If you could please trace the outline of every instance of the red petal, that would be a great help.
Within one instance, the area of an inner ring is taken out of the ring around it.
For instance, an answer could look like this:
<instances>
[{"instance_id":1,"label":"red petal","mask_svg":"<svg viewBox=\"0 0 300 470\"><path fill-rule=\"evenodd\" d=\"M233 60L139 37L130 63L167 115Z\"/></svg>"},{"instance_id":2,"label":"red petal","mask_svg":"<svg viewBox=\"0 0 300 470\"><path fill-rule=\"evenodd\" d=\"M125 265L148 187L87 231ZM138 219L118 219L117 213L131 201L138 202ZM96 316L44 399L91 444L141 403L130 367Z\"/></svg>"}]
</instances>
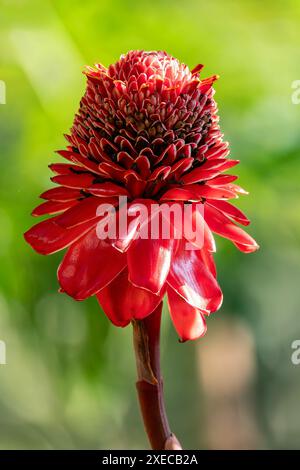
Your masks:
<instances>
[{"instance_id":1,"label":"red petal","mask_svg":"<svg viewBox=\"0 0 300 470\"><path fill-rule=\"evenodd\" d=\"M250 224L250 221L244 213L236 207L226 201L216 200L211 200L207 199L207 203L212 206L229 216L229 217L233 219L241 224L246 226Z\"/></svg>"},{"instance_id":2,"label":"red petal","mask_svg":"<svg viewBox=\"0 0 300 470\"><path fill-rule=\"evenodd\" d=\"M246 245L235 242L233 242L236 247L241 251L245 253L252 253L256 251L260 247L257 245Z\"/></svg>"},{"instance_id":3,"label":"red petal","mask_svg":"<svg viewBox=\"0 0 300 470\"><path fill-rule=\"evenodd\" d=\"M104 288L97 293L98 300L109 319L117 326L125 326L133 319L142 319L149 315L157 306L161 301L161 296L158 296L144 289L138 288L128 281L128 270L124 269L108 286Z\"/></svg>"},{"instance_id":4,"label":"red petal","mask_svg":"<svg viewBox=\"0 0 300 470\"><path fill-rule=\"evenodd\" d=\"M48 200L57 201L62 201L60 202L66 201L75 200L83 196L79 190L78 190L65 187L55 187L43 192L40 196L40 198Z\"/></svg>"},{"instance_id":5,"label":"red petal","mask_svg":"<svg viewBox=\"0 0 300 470\"><path fill-rule=\"evenodd\" d=\"M191 172L182 176L181 181L185 184L191 184L196 183L202 181L209 180L215 177L220 174L220 170L218 169L205 170L200 167Z\"/></svg>"},{"instance_id":6,"label":"red petal","mask_svg":"<svg viewBox=\"0 0 300 470\"><path fill-rule=\"evenodd\" d=\"M57 216L51 219L43 221L29 229L24 235L25 240L31 245L34 250L43 255L48 255L61 250L74 242L94 226L96 225L96 221L90 221L80 225L71 229L64 229L55 223Z\"/></svg>"},{"instance_id":7,"label":"red petal","mask_svg":"<svg viewBox=\"0 0 300 470\"><path fill-rule=\"evenodd\" d=\"M50 215L56 214L64 211L68 209L78 203L75 199L70 201L61 202L55 201L48 201L44 202L38 206L32 211L32 215L35 216L39 216L47 214Z\"/></svg>"},{"instance_id":8,"label":"red petal","mask_svg":"<svg viewBox=\"0 0 300 470\"><path fill-rule=\"evenodd\" d=\"M170 207L170 214L174 205L174 212L176 216L172 218L171 223L174 227L174 237L177 239L185 238L189 242L194 245L199 249L204 248L212 252L216 252L216 247L214 237L203 216L204 212L202 203L193 203L186 204L182 201L174 202L167 201L162 204L166 204ZM180 204L181 214L181 217L176 210Z\"/></svg>"},{"instance_id":9,"label":"red petal","mask_svg":"<svg viewBox=\"0 0 300 470\"><path fill-rule=\"evenodd\" d=\"M86 191L93 195L101 197L116 196L122 195L129 196L129 194L127 190L123 187L111 182L106 182L104 183L97 183L86 189Z\"/></svg>"},{"instance_id":10,"label":"red petal","mask_svg":"<svg viewBox=\"0 0 300 470\"><path fill-rule=\"evenodd\" d=\"M87 169L94 173L99 174L100 174L99 167L98 169L98 164L83 156L78 153L75 153L72 157L72 161L81 165L82 167Z\"/></svg>"},{"instance_id":11,"label":"red petal","mask_svg":"<svg viewBox=\"0 0 300 470\"><path fill-rule=\"evenodd\" d=\"M71 246L65 255L63 260L58 269L58 279L63 290L69 295L78 300L82 300L96 293L114 279L114 277L122 271L126 265L126 255L124 255L111 246L111 242L106 240L101 240L97 237L96 230L92 230L87 235L83 237Z\"/></svg>"},{"instance_id":12,"label":"red petal","mask_svg":"<svg viewBox=\"0 0 300 470\"><path fill-rule=\"evenodd\" d=\"M135 238L137 233L137 230L140 226L140 222L139 217L131 217L128 213L127 208L120 208L117 214L117 221L118 233L117 231L118 236L117 241L113 242L113 246L120 251L123 252L127 251L129 247ZM128 221L128 225L125 229L124 233L120 224L120 214L126 215Z\"/></svg>"},{"instance_id":13,"label":"red petal","mask_svg":"<svg viewBox=\"0 0 300 470\"><path fill-rule=\"evenodd\" d=\"M240 246L243 245L247 245L247 250L256 251L259 247L254 239L249 235L242 229L234 224L227 216L218 210L211 206L207 204L205 207L205 219L209 226L212 231L216 233L237 243L237 247L241 249Z\"/></svg>"},{"instance_id":14,"label":"red petal","mask_svg":"<svg viewBox=\"0 0 300 470\"><path fill-rule=\"evenodd\" d=\"M65 163L57 163L53 164L50 164L49 167L53 172L59 175L73 174L74 171L81 172L83 171L83 168L79 166Z\"/></svg>"},{"instance_id":15,"label":"red petal","mask_svg":"<svg viewBox=\"0 0 300 470\"><path fill-rule=\"evenodd\" d=\"M147 289L155 294L159 293L165 282L170 268L173 248L174 244L174 240L137 239L133 241L130 246L127 253L128 258L129 278L133 284L139 287Z\"/></svg>"},{"instance_id":16,"label":"red petal","mask_svg":"<svg viewBox=\"0 0 300 470\"><path fill-rule=\"evenodd\" d=\"M138 171L143 179L147 179L149 176L151 172L150 170L151 168L150 163L148 159L145 155L141 155L136 159L135 163Z\"/></svg>"},{"instance_id":17,"label":"red petal","mask_svg":"<svg viewBox=\"0 0 300 470\"><path fill-rule=\"evenodd\" d=\"M201 198L199 197L205 198L218 199L222 200L223 199L236 198L236 193L226 187L221 187L209 186L208 184L202 185L198 185L194 184L196 185L191 185L186 188L187 189L191 188L190 189L194 192L195 196L195 198Z\"/></svg>"},{"instance_id":18,"label":"red petal","mask_svg":"<svg viewBox=\"0 0 300 470\"><path fill-rule=\"evenodd\" d=\"M168 299L168 303L171 317L175 328L182 342L189 340L193 340L203 336L206 332L206 324L205 320L203 316L199 310L191 306L176 293L172 288L167 288Z\"/></svg>"},{"instance_id":19,"label":"red petal","mask_svg":"<svg viewBox=\"0 0 300 470\"><path fill-rule=\"evenodd\" d=\"M190 206L192 212L190 221L187 220L187 217L185 217L184 224L190 223L189 231L187 225L184 226L184 238L185 238L199 249L205 248L207 250L211 252L216 252L216 246L213 234L212 233L204 218L204 210L205 206L201 205L199 211L198 206L201 203L191 203ZM197 228L198 231L195 239L194 231Z\"/></svg>"},{"instance_id":20,"label":"red petal","mask_svg":"<svg viewBox=\"0 0 300 470\"><path fill-rule=\"evenodd\" d=\"M124 180L126 181L126 185L132 197L133 198L137 198L141 196L146 186L146 181L141 180L140 176L135 172L131 170L124 175Z\"/></svg>"},{"instance_id":21,"label":"red petal","mask_svg":"<svg viewBox=\"0 0 300 470\"><path fill-rule=\"evenodd\" d=\"M109 177L114 180L121 181L121 183L124 179L124 175L126 171L126 170L119 165L115 163L111 162L101 162L98 167L102 174Z\"/></svg>"},{"instance_id":22,"label":"red petal","mask_svg":"<svg viewBox=\"0 0 300 470\"><path fill-rule=\"evenodd\" d=\"M157 164L163 160L163 161L165 165L169 165L173 163L174 162L176 158L176 154L177 150L175 145L174 144L170 144L161 154L157 159L156 157L156 164Z\"/></svg>"},{"instance_id":23,"label":"red petal","mask_svg":"<svg viewBox=\"0 0 300 470\"><path fill-rule=\"evenodd\" d=\"M117 154L117 162L127 169L130 169L132 166L134 162L134 159L127 153L129 152L122 151Z\"/></svg>"},{"instance_id":24,"label":"red petal","mask_svg":"<svg viewBox=\"0 0 300 470\"><path fill-rule=\"evenodd\" d=\"M51 178L52 181L56 183L64 186L69 188L82 189L90 187L94 180L95 180L95 176L87 173L83 173L81 174L59 175Z\"/></svg>"},{"instance_id":25,"label":"red petal","mask_svg":"<svg viewBox=\"0 0 300 470\"><path fill-rule=\"evenodd\" d=\"M74 155L76 155L75 152L74 152L70 150L57 150L56 153L66 159L70 161L72 161L73 154ZM71 148L70 146L69 148Z\"/></svg>"},{"instance_id":26,"label":"red petal","mask_svg":"<svg viewBox=\"0 0 300 470\"><path fill-rule=\"evenodd\" d=\"M228 149L229 143L227 142L219 142L221 143L212 146L205 154L205 158L211 159L215 158L214 159L222 157L223 158L227 156L230 152L229 147Z\"/></svg>"},{"instance_id":27,"label":"red petal","mask_svg":"<svg viewBox=\"0 0 300 470\"><path fill-rule=\"evenodd\" d=\"M209 169L214 168L224 163L228 159L224 158L216 158L218 159L212 158L208 160L207 160L205 155L208 149L208 147L206 144L202 145L198 148L196 156L197 156L202 168L206 170Z\"/></svg>"},{"instance_id":28,"label":"red petal","mask_svg":"<svg viewBox=\"0 0 300 470\"><path fill-rule=\"evenodd\" d=\"M190 190L183 188L173 188L169 190L160 198L160 201L166 201L170 200L177 201L182 201L195 200L197 199L195 193L191 190Z\"/></svg>"},{"instance_id":29,"label":"red petal","mask_svg":"<svg viewBox=\"0 0 300 470\"><path fill-rule=\"evenodd\" d=\"M191 184L186 186L183 188L173 188L169 190L161 197L161 201L169 200L178 201L195 201L200 200L204 198L219 199L223 199L236 198L236 195L234 191L226 188L227 187L220 187L210 186L207 184L203 185L199 184Z\"/></svg>"},{"instance_id":30,"label":"red petal","mask_svg":"<svg viewBox=\"0 0 300 470\"><path fill-rule=\"evenodd\" d=\"M200 73L204 66L203 64L197 64L191 71L192 75L194 75Z\"/></svg>"},{"instance_id":31,"label":"red petal","mask_svg":"<svg viewBox=\"0 0 300 470\"><path fill-rule=\"evenodd\" d=\"M73 207L68 210L58 217L56 223L61 226L65 228L69 228L85 222L92 219L98 218L97 211L101 204L106 204L115 205L119 202L114 198L102 198L91 197L81 200Z\"/></svg>"},{"instance_id":32,"label":"red petal","mask_svg":"<svg viewBox=\"0 0 300 470\"><path fill-rule=\"evenodd\" d=\"M209 184L212 185L221 185L225 184L230 183L236 180L238 177L234 175L230 175L224 174L226 175L221 175L214 178L209 181Z\"/></svg>"},{"instance_id":33,"label":"red petal","mask_svg":"<svg viewBox=\"0 0 300 470\"><path fill-rule=\"evenodd\" d=\"M177 180L180 178L183 173L189 169L194 161L194 158L184 158L180 160L173 165L172 166L171 171L168 177L170 179L174 178Z\"/></svg>"},{"instance_id":34,"label":"red petal","mask_svg":"<svg viewBox=\"0 0 300 470\"><path fill-rule=\"evenodd\" d=\"M220 308L222 301L222 292L214 276L210 271L204 261L202 254L202 250L187 250L185 244L185 240L183 240L179 248L173 258L171 267L167 281L169 285L191 305L200 310L207 313L214 312Z\"/></svg>"},{"instance_id":35,"label":"red petal","mask_svg":"<svg viewBox=\"0 0 300 470\"><path fill-rule=\"evenodd\" d=\"M171 168L170 166L161 166L159 167L158 167L153 171L148 179L148 181L155 181L159 180L160 181L166 179L169 174L170 174Z\"/></svg>"},{"instance_id":36,"label":"red petal","mask_svg":"<svg viewBox=\"0 0 300 470\"><path fill-rule=\"evenodd\" d=\"M120 207L117 213L116 223L117 227L117 240L113 244L115 248L123 252L127 251L134 239L138 237L139 233L147 226L148 222L151 218L151 208L154 201L147 199L136 199L127 205ZM147 208L147 212L144 217L142 208ZM125 227L124 225L125 220Z\"/></svg>"},{"instance_id":37,"label":"red petal","mask_svg":"<svg viewBox=\"0 0 300 470\"><path fill-rule=\"evenodd\" d=\"M250 193L247 191L243 188L238 185L234 184L228 184L227 187L232 191L235 193L240 194L247 195Z\"/></svg>"},{"instance_id":38,"label":"red petal","mask_svg":"<svg viewBox=\"0 0 300 470\"><path fill-rule=\"evenodd\" d=\"M214 158L206 161L199 167L206 170L210 169L218 169L220 172L228 169L239 164L239 160L233 160L225 158Z\"/></svg>"},{"instance_id":39,"label":"red petal","mask_svg":"<svg viewBox=\"0 0 300 470\"><path fill-rule=\"evenodd\" d=\"M217 274L216 267L213 256L213 253L212 253L205 249L203 249L199 251L199 255L202 259L203 262L214 277L216 277Z\"/></svg>"}]
</instances>

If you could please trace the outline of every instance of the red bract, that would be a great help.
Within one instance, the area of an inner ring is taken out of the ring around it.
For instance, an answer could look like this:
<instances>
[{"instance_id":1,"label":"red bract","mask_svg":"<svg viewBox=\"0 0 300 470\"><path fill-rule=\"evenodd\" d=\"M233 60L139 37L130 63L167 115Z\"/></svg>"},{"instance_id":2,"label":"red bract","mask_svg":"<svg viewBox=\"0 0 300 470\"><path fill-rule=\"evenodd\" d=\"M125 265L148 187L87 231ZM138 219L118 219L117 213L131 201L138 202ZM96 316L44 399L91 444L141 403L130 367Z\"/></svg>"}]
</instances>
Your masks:
<instances>
[{"instance_id":1,"label":"red bract","mask_svg":"<svg viewBox=\"0 0 300 470\"><path fill-rule=\"evenodd\" d=\"M142 319L152 313L167 293L171 317L181 340L194 339L204 334L206 330L205 315L217 310L222 303L222 293L216 279L216 272L212 254L215 248L212 232L229 239L244 253L254 252L258 247L255 241L236 224L248 225L249 221L243 213L226 200L237 197L243 190L234 183L236 177L223 173L239 162L228 158L228 143L223 141L218 122L217 107L213 97L215 76L201 80L199 76L202 66L195 67L192 71L164 52L131 51L108 69L99 64L86 69L87 87L70 133L66 138L69 144L66 150L57 152L69 162L49 165L55 175L51 180L59 185L43 193L41 198L46 200L33 211L34 216L50 214L55 216L36 225L25 234L25 239L40 254L50 254L68 247L58 271L58 278L62 291L79 300L96 295L107 316L115 325L124 326L134 319ZM106 202L117 206L119 195L128 196L129 204L180 201L181 205L200 202L204 205L204 245L199 250L185 250L184 240L164 239L135 239L136 229L134 222L126 240L102 240L97 237L96 228L99 218L96 213L98 205Z\"/></svg>"}]
</instances>

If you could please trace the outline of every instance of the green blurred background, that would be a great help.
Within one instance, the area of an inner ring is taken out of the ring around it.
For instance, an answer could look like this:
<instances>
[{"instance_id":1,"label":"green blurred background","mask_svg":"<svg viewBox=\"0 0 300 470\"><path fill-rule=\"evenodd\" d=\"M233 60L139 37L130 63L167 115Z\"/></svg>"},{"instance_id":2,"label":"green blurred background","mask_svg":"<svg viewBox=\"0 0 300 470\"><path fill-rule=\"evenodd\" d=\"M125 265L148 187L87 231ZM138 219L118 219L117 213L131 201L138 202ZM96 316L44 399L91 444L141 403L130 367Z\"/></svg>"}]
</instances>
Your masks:
<instances>
[{"instance_id":1,"label":"green blurred background","mask_svg":"<svg viewBox=\"0 0 300 470\"><path fill-rule=\"evenodd\" d=\"M22 235L33 223L30 212L38 202L37 196L50 186L48 164L58 160L53 151L64 146L63 132L68 131L86 84L81 71L84 65L99 62L108 65L129 49L164 49L192 67L200 62L206 64L203 76L217 72L221 77L216 86L222 128L231 145L232 157L242 160L237 170L241 185L251 193L236 202L253 220L249 230L262 247L253 256L239 253L230 242L218 239L217 265L225 300L221 311L208 319L208 335L196 342L179 344L165 308L162 337L162 357L167 405L172 427L186 448L300 448L300 368L291 363L291 342L300 338L299 305L300 296L299 281L300 268L299 131L300 105L292 104L292 82L300 78L300 2L296 0L210 1L154 0L150 1L84 0L0 0L1 79L6 85L6 105L0 105L0 338L6 343L7 365L0 365L0 449L146 448L146 444L135 396L135 367L131 341L131 328L118 329L110 325L94 298L79 304L57 292L56 269L62 254L45 257L37 255L24 243Z\"/></svg>"}]
</instances>

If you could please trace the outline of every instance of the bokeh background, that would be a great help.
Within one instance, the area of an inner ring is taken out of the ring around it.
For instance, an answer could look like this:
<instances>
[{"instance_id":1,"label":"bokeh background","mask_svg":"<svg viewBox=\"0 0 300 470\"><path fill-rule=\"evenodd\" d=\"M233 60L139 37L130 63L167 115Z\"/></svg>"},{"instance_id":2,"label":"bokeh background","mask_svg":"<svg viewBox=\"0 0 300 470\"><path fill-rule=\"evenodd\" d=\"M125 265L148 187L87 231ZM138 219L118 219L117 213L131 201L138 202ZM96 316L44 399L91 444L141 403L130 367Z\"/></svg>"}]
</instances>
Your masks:
<instances>
[{"instance_id":1,"label":"bokeh background","mask_svg":"<svg viewBox=\"0 0 300 470\"><path fill-rule=\"evenodd\" d=\"M167 406L172 427L186 448L300 448L300 367L291 363L292 342L300 337L300 292L299 285L300 263L299 135L300 105L292 104L292 82L300 78L300 4L298 0L207 1L191 0L99 0L0 0L0 79L6 83L6 104L0 104L0 338L6 343L7 365L0 365L0 449L39 449L144 448L148 445L143 431L135 395L135 367L131 341L131 328L118 329L110 325L94 298L79 304L57 292L56 269L62 254L45 257L37 255L24 243L22 234L34 222L29 214L38 201L37 195L49 187L48 164L58 160L53 151L64 146L63 132L68 131L85 86L83 65L101 61L106 66L129 49L164 49L192 67L200 62L206 64L204 76L217 72L221 77L216 86L222 128L231 145L232 157L242 160L237 170L241 185L250 190L250 196L240 198L236 203L251 217L250 233L260 242L261 250L251 256L240 253L227 241L218 239L217 265L225 299L221 311L208 319L208 335L196 342L179 344L165 308L162 337L162 358Z\"/></svg>"}]
</instances>

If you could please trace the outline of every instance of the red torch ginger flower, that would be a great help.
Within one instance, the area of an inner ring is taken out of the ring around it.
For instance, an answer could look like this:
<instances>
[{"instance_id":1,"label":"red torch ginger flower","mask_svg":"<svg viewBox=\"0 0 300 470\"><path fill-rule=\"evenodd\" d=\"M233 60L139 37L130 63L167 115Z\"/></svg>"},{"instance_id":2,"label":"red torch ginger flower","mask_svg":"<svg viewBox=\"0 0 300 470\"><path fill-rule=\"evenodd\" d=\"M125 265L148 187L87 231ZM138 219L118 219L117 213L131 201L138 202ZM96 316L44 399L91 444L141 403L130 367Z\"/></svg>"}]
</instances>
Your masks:
<instances>
[{"instance_id":1,"label":"red torch ginger flower","mask_svg":"<svg viewBox=\"0 0 300 470\"><path fill-rule=\"evenodd\" d=\"M70 133L66 138L69 144L67 148L57 152L68 162L49 165L55 175L51 180L59 185L45 192L40 197L46 201L33 210L33 216L48 214L54 216L33 226L25 235L27 242L39 253L46 255L68 248L58 270L58 278L62 291L79 300L95 295L109 319L116 325L125 326L132 320L142 320L153 312L167 293L171 318L181 340L196 339L206 332L205 316L219 308L222 302L222 293L217 282L213 254L215 247L213 232L231 240L238 249L246 253L255 251L258 247L255 241L235 223L248 226L250 220L227 200L245 192L235 184L236 177L223 172L238 164L237 160L228 159L228 143L223 141L218 122L217 107L213 97L215 76L201 80L198 75L203 67L199 65L192 70L164 52L131 51L108 69L99 64L86 69L87 87ZM192 251L185 248L188 236L178 241L173 235L168 239L144 239L136 237L137 227L130 212L133 205L170 204L175 201L184 208L188 204L192 207L190 224L197 215L195 203L203 204L203 244ZM126 238L100 239L97 235L97 224L102 220L97 211L99 204L112 204L117 210L117 219L120 215L119 196L128 197L128 215L132 228Z\"/></svg>"}]
</instances>

